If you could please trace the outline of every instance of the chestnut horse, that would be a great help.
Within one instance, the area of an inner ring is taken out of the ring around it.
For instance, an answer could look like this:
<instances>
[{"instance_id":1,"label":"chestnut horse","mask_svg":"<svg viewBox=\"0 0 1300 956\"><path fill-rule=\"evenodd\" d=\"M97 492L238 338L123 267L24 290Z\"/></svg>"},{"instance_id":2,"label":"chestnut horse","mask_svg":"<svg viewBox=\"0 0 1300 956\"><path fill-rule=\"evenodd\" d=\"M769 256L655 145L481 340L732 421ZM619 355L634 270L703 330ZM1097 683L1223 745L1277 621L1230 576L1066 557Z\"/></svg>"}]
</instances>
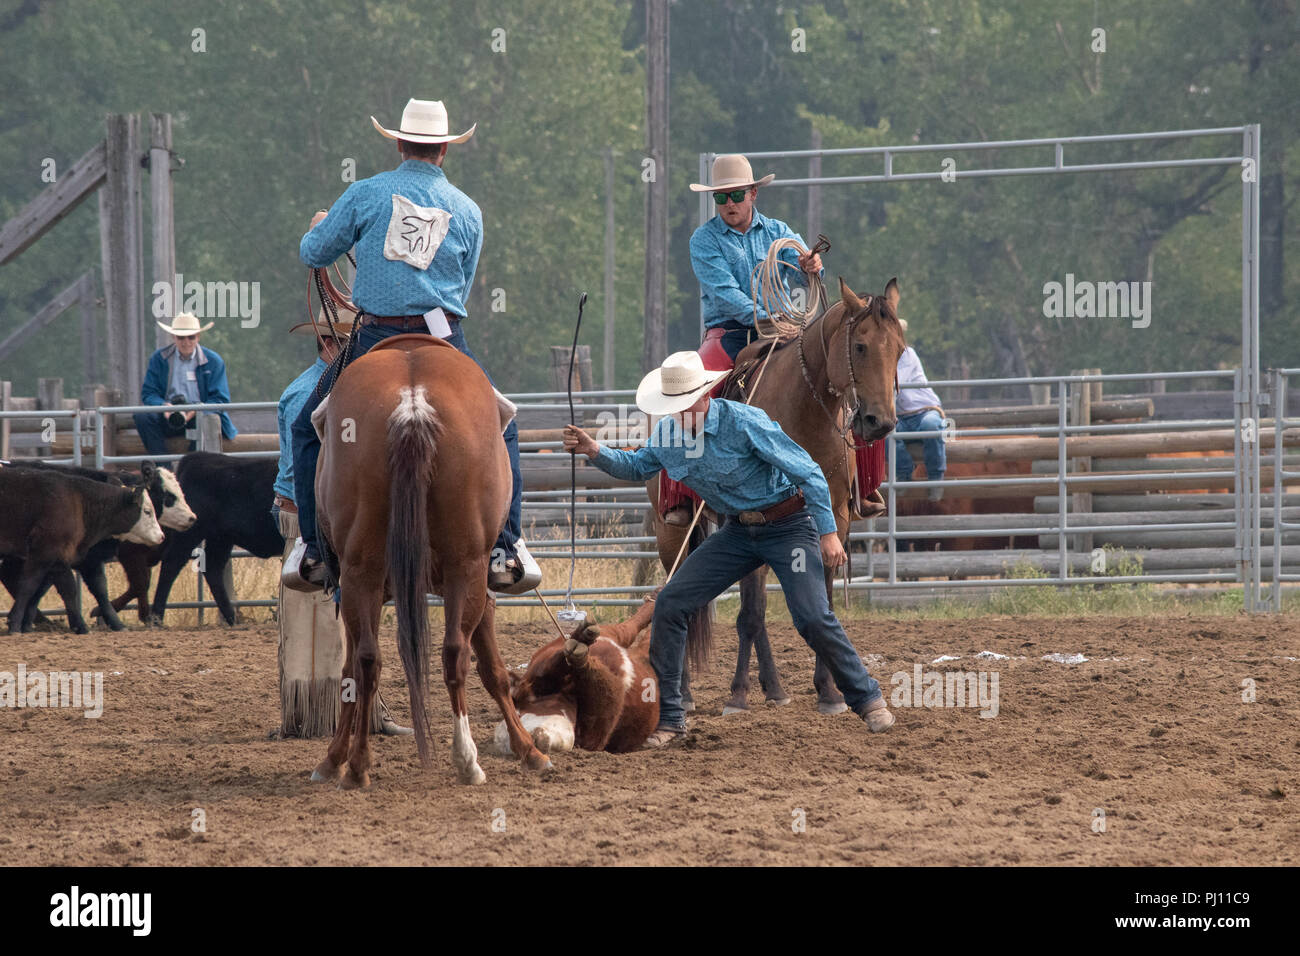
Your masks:
<instances>
[{"instance_id":1,"label":"chestnut horse","mask_svg":"<svg viewBox=\"0 0 1300 956\"><path fill-rule=\"evenodd\" d=\"M816 320L807 323L796 338L772 352L759 379L762 358L772 349L770 340L760 339L742 350L722 396L760 407L817 462L828 482L838 533L845 542L849 531L851 484L855 472L852 436L863 442L877 441L894 429L897 364L906 344L896 310L900 295L896 278L891 278L882 294L860 298L840 279L841 299ZM772 656L765 624L767 567L762 567L741 580L741 607L736 621L739 643L737 667L723 714L747 710L751 646L757 654L760 684L768 701L778 704L789 703ZM687 529L666 524L658 512L657 477L648 482L659 555L666 570L673 566ZM706 606L692 615L687 639L689 665L699 668L709 656L713 635ZM820 657L813 672L820 713L840 713L848 708ZM694 708L685 669L681 689L688 710ZM687 552L704 539L697 527ZM827 590L830 597L832 576L827 572Z\"/></svg>"},{"instance_id":2,"label":"chestnut horse","mask_svg":"<svg viewBox=\"0 0 1300 956\"><path fill-rule=\"evenodd\" d=\"M398 335L386 339L345 368L319 413L323 416L322 447L316 478L321 534L329 546L328 567L339 588L348 641L343 676L353 680L356 693L342 703L335 736L311 779L348 789L368 787L371 758L366 724L381 671L378 630L383 602L391 593L397 611L397 641L410 695L412 723L422 765L428 766L431 745L427 698L429 651L428 591L441 594L444 604L443 673L453 712L452 758L461 783L484 783L470 729L465 687L472 647L480 677L505 718L513 751L530 770L549 770L550 759L539 752L522 726L510 696L509 674L501 659L494 634L494 603L486 587L492 546L507 517L512 480L494 390L475 362L443 341L424 335Z\"/></svg>"}]
</instances>

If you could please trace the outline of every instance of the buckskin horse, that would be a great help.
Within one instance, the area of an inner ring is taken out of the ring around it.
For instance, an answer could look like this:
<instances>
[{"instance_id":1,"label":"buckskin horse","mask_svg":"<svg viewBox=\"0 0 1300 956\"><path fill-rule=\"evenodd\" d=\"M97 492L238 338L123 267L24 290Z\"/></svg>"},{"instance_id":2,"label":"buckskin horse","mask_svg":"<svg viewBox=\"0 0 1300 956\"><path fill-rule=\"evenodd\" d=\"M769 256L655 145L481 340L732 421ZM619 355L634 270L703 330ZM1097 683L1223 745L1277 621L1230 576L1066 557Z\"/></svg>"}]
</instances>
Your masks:
<instances>
[{"instance_id":1,"label":"buckskin horse","mask_svg":"<svg viewBox=\"0 0 1300 956\"><path fill-rule=\"evenodd\" d=\"M738 354L735 367L718 394L761 408L818 463L827 480L839 535L847 543L856 441L875 442L894 429L897 364L906 344L897 313L899 290L896 278L890 279L882 295L857 296L840 278L841 299L818 319L806 323L795 337L775 345L767 338L753 342ZM774 662L765 625L767 567L763 566L741 580L740 610L736 620L739 642L737 666L723 714L748 710L750 648L757 655L760 684L769 703L789 703ZM660 561L667 571L674 565L687 529L666 524L658 510L658 475L648 482ZM700 668L711 654L713 635L707 606L692 615L687 642L689 667ZM840 713L848 708L820 657L813 672L820 713ZM683 673L683 698L692 710L688 668ZM698 526L686 548L688 553L704 539ZM826 573L828 599L831 594L832 574Z\"/></svg>"},{"instance_id":2,"label":"buckskin horse","mask_svg":"<svg viewBox=\"0 0 1300 956\"><path fill-rule=\"evenodd\" d=\"M383 601L391 594L397 611L397 640L409 690L413 728L421 764L428 767L431 744L427 697L430 629L425 594L431 590L443 597L445 621L442 664L453 713L452 759L461 783L485 782L470 729L465 688L472 646L480 677L505 718L512 750L528 770L548 770L551 764L523 727L511 699L508 673L495 642L493 601L487 589L490 552L507 515L512 479L494 389L474 361L443 341L424 335L399 335L385 339L345 369L318 413L323 420L322 448L316 476L320 531L327 544L327 567L339 587L347 640L344 677L354 679L356 694L342 703L336 731L325 758L312 773L313 782L337 782L341 789L363 788L369 785L370 750L366 724L382 667L377 635Z\"/></svg>"}]
</instances>

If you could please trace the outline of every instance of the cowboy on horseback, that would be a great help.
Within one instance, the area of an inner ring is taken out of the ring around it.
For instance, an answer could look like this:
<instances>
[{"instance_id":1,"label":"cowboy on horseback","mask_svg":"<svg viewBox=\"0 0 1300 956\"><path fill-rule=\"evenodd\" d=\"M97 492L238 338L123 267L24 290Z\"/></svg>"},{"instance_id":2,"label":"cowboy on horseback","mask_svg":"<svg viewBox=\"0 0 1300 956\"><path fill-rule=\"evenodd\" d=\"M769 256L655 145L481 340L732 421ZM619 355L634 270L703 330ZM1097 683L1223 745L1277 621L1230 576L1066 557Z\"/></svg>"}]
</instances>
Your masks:
<instances>
[{"instance_id":1,"label":"cowboy on horseback","mask_svg":"<svg viewBox=\"0 0 1300 956\"><path fill-rule=\"evenodd\" d=\"M328 212L317 212L300 244L300 258L312 268L326 268L355 245L358 265L351 298L358 309L356 329L339 363L326 373L292 426L294 473L305 478L295 482L301 540L285 564L283 576L286 586L309 591L323 586L326 574L318 539L314 476L321 446L310 418L343 368L387 337L410 332L440 337L476 362L461 328L483 241L482 215L476 203L450 183L442 169L449 143L463 143L473 135L476 124L461 134L450 134L447 113L442 101L409 100L398 130L385 129L372 115L372 124L384 137L395 140L403 162L396 168L353 183ZM519 464L517 428L513 421L504 433L514 482L508 519L494 547L489 588L508 593L523 593L541 583L541 571L529 554L521 535L522 478Z\"/></svg>"},{"instance_id":2,"label":"cowboy on horseback","mask_svg":"<svg viewBox=\"0 0 1300 956\"><path fill-rule=\"evenodd\" d=\"M756 266L766 257L773 242L790 237L803 244L802 238L782 221L760 214L755 207L758 189L774 180L774 173L755 180L749 160L737 153L716 156L711 171L712 185L690 184L692 192L711 192L718 214L696 230L690 241L691 265L700 283L706 332L699 352L708 370L731 370L740 351L757 337L756 323L770 318L760 299L756 304L751 282ZM683 526L690 524L693 501L698 500L689 488L661 477L660 510L670 525ZM823 267L819 253L796 256L794 249L785 249L780 257L798 268L794 281L805 286L811 277L820 276Z\"/></svg>"},{"instance_id":3,"label":"cowboy on horseback","mask_svg":"<svg viewBox=\"0 0 1300 956\"><path fill-rule=\"evenodd\" d=\"M870 675L828 604L825 569L841 566L848 559L839 537L828 486L820 466L759 407L710 397L710 391L726 371L707 371L698 352L677 352L643 378L636 401L642 412L661 417L648 442L634 453L604 447L575 425L564 426L565 450L586 455L601 470L623 480L645 480L662 469L699 492L706 504L726 520L722 527L689 555L656 598L650 659L660 686L660 723L646 746L663 747L684 735L686 729L681 687L689 616L733 584L766 563L777 573L797 630L828 668L846 703L866 721L873 732L883 732L895 723L878 684Z\"/></svg>"}]
</instances>

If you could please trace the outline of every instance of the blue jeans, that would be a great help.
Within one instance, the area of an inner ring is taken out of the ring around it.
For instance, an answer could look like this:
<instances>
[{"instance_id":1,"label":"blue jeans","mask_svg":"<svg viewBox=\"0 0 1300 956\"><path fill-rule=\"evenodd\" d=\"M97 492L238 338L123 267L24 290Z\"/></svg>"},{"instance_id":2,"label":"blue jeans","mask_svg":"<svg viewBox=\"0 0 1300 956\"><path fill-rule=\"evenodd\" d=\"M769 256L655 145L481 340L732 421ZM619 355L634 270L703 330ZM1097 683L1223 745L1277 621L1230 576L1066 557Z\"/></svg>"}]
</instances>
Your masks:
<instances>
[{"instance_id":1,"label":"blue jeans","mask_svg":"<svg viewBox=\"0 0 1300 956\"><path fill-rule=\"evenodd\" d=\"M945 443L942 437L919 439L922 443L927 480L941 480L946 470L946 454ZM899 415L895 432L943 431L943 417L935 410L925 410L911 415ZM895 438L896 446L896 478L901 481L911 481L914 463L903 439Z\"/></svg>"},{"instance_id":2,"label":"blue jeans","mask_svg":"<svg viewBox=\"0 0 1300 956\"><path fill-rule=\"evenodd\" d=\"M687 557L656 599L649 659L659 681L660 727L680 730L686 727L680 687L686 649L687 621L690 614L752 571L767 563L776 572L797 631L826 665L849 706L860 715L882 692L877 681L872 678L829 606L818 533L807 509L767 525L745 525L732 518Z\"/></svg>"},{"instance_id":3,"label":"blue jeans","mask_svg":"<svg viewBox=\"0 0 1300 956\"><path fill-rule=\"evenodd\" d=\"M318 543L314 481L321 444L309 419L321 402L322 398L314 390L291 428L294 474L299 480L295 480L295 501L298 507L300 536L308 543ZM510 460L513 487L509 514L506 524L496 542L496 547L504 549L507 558L515 557L515 544L521 536L522 476L519 461L517 424L512 421L503 434ZM357 359L384 338L403 333L401 329L370 324L365 324L359 330L350 361ZM468 347L459 321L448 317L453 333L446 341L482 367Z\"/></svg>"},{"instance_id":4,"label":"blue jeans","mask_svg":"<svg viewBox=\"0 0 1300 956\"><path fill-rule=\"evenodd\" d=\"M133 416L136 429L148 454L157 456L169 454L165 443L167 438L184 436L192 423L188 422L179 428L174 428L168 424L164 413L137 413ZM189 442L189 449L193 450L195 442Z\"/></svg>"}]
</instances>

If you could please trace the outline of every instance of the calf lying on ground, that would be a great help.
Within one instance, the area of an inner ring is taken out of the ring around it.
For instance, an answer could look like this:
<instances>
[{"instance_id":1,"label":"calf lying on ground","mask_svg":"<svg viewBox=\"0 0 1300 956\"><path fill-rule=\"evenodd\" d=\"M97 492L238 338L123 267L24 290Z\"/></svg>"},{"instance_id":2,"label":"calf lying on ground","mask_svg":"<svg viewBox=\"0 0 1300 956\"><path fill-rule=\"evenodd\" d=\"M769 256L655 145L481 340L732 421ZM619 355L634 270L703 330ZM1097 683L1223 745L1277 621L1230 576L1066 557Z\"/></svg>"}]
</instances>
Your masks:
<instances>
[{"instance_id":1,"label":"calf lying on ground","mask_svg":"<svg viewBox=\"0 0 1300 956\"><path fill-rule=\"evenodd\" d=\"M68 606L75 607L76 594L70 568L83 560L90 549L112 535L148 544L160 543L164 536L155 518L152 503L142 487L133 489L60 473L53 469L0 468L0 499L5 505L0 511L0 558L21 559L22 566L13 583L14 604L8 616L9 633L25 630L33 597L52 572L56 572L55 583Z\"/></svg>"},{"instance_id":2,"label":"calf lying on ground","mask_svg":"<svg viewBox=\"0 0 1300 956\"><path fill-rule=\"evenodd\" d=\"M170 533L162 548L122 547L118 554L128 580L128 589L111 603L119 611L134 598L139 601L140 617L143 623L162 623L169 592L178 574L202 542L203 573L222 617L227 625L235 622L234 608L224 581L224 570L236 545L260 558L279 557L283 551L283 539L269 510L274 497L273 486L278 467L276 460L239 458L208 452L191 452L177 462L176 477L197 519L188 530ZM148 606L148 588L152 565L162 562L151 610Z\"/></svg>"},{"instance_id":3,"label":"calf lying on ground","mask_svg":"<svg viewBox=\"0 0 1300 956\"><path fill-rule=\"evenodd\" d=\"M73 466L44 464L38 461L13 463L13 467L44 469L85 478L103 483L129 487L143 486L150 499L159 525L165 529L187 529L197 520L188 506L175 476L169 469L157 467L151 460L142 462L140 472L110 472ZM97 612L113 631L124 628L108 596L105 564L117 558L121 541L115 537L109 537L90 548L83 559L71 568L80 573L97 605ZM45 619L36 609L50 586L58 586L58 582L51 578L40 586L29 604L28 620L24 622L24 630L30 630L35 621ZM0 580L12 591L22 568L21 559L10 558L0 564ZM65 597L68 625L76 633L86 633L86 626L74 604L68 605ZM53 577L60 577L69 572L56 570Z\"/></svg>"},{"instance_id":4,"label":"calf lying on ground","mask_svg":"<svg viewBox=\"0 0 1300 956\"><path fill-rule=\"evenodd\" d=\"M558 637L534 653L522 678L511 673L512 697L525 729L531 733L540 751L579 749L620 753L638 749L657 727L659 712L657 679L649 663L650 627L654 606L653 598L648 598L631 619L616 624L586 625L568 640ZM497 728L493 740L499 753L511 754L504 721Z\"/></svg>"}]
</instances>

